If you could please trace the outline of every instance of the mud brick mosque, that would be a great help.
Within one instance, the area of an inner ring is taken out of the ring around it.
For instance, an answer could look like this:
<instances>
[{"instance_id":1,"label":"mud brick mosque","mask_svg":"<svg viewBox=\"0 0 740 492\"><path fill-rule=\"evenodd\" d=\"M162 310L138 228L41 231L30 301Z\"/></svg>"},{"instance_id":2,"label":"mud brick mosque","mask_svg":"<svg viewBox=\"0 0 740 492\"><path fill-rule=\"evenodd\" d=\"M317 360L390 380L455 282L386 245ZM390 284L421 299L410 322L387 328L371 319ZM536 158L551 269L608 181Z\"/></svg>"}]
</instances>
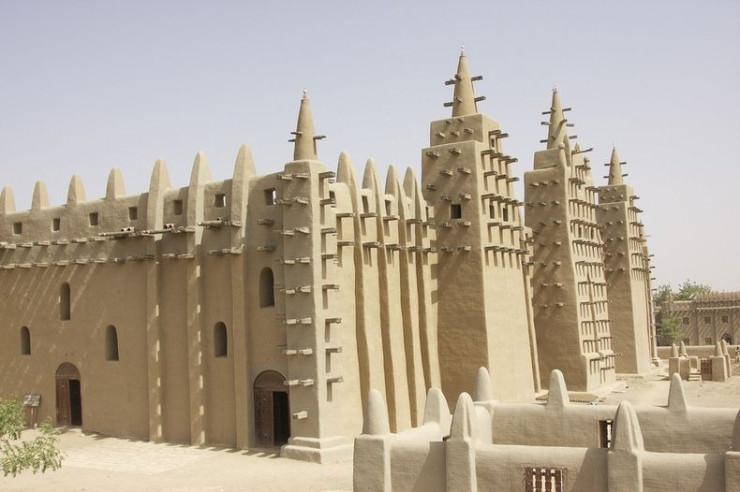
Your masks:
<instances>
[{"instance_id":1,"label":"mud brick mosque","mask_svg":"<svg viewBox=\"0 0 740 492\"><path fill-rule=\"evenodd\" d=\"M615 382L617 373L645 373L656 355L646 238L633 190L625 183L616 149L610 157L608 183L595 185L588 151L573 141L557 91L553 92L543 150L535 152L533 169L524 172L524 201L514 193L516 158L506 154L503 144L507 135L497 121L479 112L468 63L461 53L448 115L430 124L430 145L421 151L421 178L410 168L401 175L391 166L383 182L372 159L360 174L344 152L334 172L319 161L316 135L308 97L301 99L292 158L279 173L258 175L248 147L240 148L231 179L213 181L205 155L197 154L188 186L171 188L165 162L155 162L148 191L131 195L125 191L121 171L111 170L104 199L87 200L81 178L73 176L65 204L50 205L44 181L35 184L30 210L16 211L12 190L4 187L0 196L0 333L0 396L40 394L39 418L109 435L156 441L219 445L239 448L281 446L283 456L321 462L352 456L352 440L363 431L363 411L372 389L388 406L388 430L398 432L422 425L428 390L439 387L450 398L473 390L473 378L480 367L487 368L497 401L524 402L548 387L551 371L558 369L572 392L590 393Z\"/></svg>"}]
</instances>

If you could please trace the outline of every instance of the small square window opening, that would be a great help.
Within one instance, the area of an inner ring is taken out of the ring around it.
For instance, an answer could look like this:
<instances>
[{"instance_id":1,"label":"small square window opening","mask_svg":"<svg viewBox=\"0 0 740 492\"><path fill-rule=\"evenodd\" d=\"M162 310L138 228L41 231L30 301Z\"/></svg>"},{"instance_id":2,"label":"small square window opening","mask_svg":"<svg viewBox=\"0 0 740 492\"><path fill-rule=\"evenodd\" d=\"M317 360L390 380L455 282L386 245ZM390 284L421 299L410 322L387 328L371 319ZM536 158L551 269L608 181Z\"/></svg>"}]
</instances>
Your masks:
<instances>
[{"instance_id":1,"label":"small square window opening","mask_svg":"<svg viewBox=\"0 0 740 492\"><path fill-rule=\"evenodd\" d=\"M266 205L271 206L276 205L277 203L277 192L275 188L270 188L265 190L264 191L265 201Z\"/></svg>"}]
</instances>

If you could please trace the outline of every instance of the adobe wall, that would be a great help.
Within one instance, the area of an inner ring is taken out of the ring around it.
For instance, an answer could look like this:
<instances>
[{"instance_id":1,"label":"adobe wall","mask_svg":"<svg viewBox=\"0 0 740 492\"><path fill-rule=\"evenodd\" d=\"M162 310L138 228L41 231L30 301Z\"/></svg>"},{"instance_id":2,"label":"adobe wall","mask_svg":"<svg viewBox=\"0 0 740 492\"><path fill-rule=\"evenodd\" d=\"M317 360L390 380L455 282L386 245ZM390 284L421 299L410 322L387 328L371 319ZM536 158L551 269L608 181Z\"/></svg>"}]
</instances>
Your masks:
<instances>
[{"instance_id":1,"label":"adobe wall","mask_svg":"<svg viewBox=\"0 0 740 492\"><path fill-rule=\"evenodd\" d=\"M626 401L617 407L574 405L569 404L562 374L555 370L551 376L549 401L547 405L500 404L490 398L492 391L487 371L480 369L475 383L477 403L467 393L459 396L452 419L439 391L429 390L423 427L395 434L388 433L387 416L379 392L370 393L363 434L355 440L354 484L356 490L470 490L515 490L530 487L534 490L604 491L735 490L740 461L732 449L738 444L740 415L732 409L686 408L679 377L672 378L668 408L641 408L639 413ZM598 419L606 417L612 423L608 448L599 441ZM529 435L522 431L531 427ZM664 441L659 436L671 436Z\"/></svg>"},{"instance_id":2,"label":"adobe wall","mask_svg":"<svg viewBox=\"0 0 740 492\"><path fill-rule=\"evenodd\" d=\"M706 359L715 356L715 345L686 345L686 350L688 355ZM670 359L672 347L668 346L661 346L657 348L658 356L662 359ZM740 345L728 345L728 352L733 360L735 356L737 347L740 347Z\"/></svg>"}]
</instances>

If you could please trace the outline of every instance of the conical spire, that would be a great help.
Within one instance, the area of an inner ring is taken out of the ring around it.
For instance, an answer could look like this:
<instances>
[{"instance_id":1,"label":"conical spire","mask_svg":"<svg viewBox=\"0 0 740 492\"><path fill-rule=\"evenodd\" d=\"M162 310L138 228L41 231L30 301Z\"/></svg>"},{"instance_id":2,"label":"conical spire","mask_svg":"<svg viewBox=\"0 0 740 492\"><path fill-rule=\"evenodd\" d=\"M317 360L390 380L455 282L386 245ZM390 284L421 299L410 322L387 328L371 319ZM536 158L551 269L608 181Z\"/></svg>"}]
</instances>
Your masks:
<instances>
[{"instance_id":1,"label":"conical spire","mask_svg":"<svg viewBox=\"0 0 740 492\"><path fill-rule=\"evenodd\" d=\"M476 103L485 99L485 96L475 97L473 86L473 81L482 80L481 76L471 77L463 47L460 54L457 71L453 79L446 81L446 85L450 85L454 84L454 92L453 101L449 103L445 103L445 107L452 106L452 117L478 113Z\"/></svg>"},{"instance_id":2,"label":"conical spire","mask_svg":"<svg viewBox=\"0 0 740 492\"><path fill-rule=\"evenodd\" d=\"M550 118L548 130L547 149L557 149L560 143L562 143L569 149L569 141L566 129L567 121L564 116L564 111L561 104L557 88L554 88L553 91L551 107L549 112Z\"/></svg>"},{"instance_id":3,"label":"conical spire","mask_svg":"<svg viewBox=\"0 0 740 492\"><path fill-rule=\"evenodd\" d=\"M295 143L294 148L294 160L316 160L317 156L316 141L326 137L315 135L313 119L307 91L304 89L299 112L296 131L291 133L296 137L290 141Z\"/></svg>"},{"instance_id":4,"label":"conical spire","mask_svg":"<svg viewBox=\"0 0 740 492\"><path fill-rule=\"evenodd\" d=\"M618 185L623 184L623 177L620 160L615 146L612 150L609 168L608 185Z\"/></svg>"}]
</instances>

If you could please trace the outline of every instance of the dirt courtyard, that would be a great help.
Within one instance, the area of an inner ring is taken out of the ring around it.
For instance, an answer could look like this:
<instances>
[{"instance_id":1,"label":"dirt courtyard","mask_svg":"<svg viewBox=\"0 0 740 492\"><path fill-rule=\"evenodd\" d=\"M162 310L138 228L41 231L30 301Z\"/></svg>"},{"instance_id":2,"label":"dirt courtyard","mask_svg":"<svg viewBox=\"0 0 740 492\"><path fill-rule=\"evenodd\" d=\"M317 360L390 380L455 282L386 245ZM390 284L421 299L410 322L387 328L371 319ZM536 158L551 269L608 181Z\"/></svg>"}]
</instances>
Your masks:
<instances>
[{"instance_id":1,"label":"dirt courtyard","mask_svg":"<svg viewBox=\"0 0 740 492\"><path fill-rule=\"evenodd\" d=\"M320 465L284 459L266 451L202 448L169 444L159 444L83 434L78 428L63 432L60 442L65 458L61 470L41 474L24 473L15 478L0 478L0 490L7 491L200 491L352 491L352 462L327 465ZM740 408L740 376L734 376L727 382L683 382L689 405ZM647 376L626 379L626 390L609 394L602 403L613 404L625 399L637 404L654 405L666 405L669 383L664 373L658 372ZM735 374L740 374L740 367L735 367Z\"/></svg>"}]
</instances>

